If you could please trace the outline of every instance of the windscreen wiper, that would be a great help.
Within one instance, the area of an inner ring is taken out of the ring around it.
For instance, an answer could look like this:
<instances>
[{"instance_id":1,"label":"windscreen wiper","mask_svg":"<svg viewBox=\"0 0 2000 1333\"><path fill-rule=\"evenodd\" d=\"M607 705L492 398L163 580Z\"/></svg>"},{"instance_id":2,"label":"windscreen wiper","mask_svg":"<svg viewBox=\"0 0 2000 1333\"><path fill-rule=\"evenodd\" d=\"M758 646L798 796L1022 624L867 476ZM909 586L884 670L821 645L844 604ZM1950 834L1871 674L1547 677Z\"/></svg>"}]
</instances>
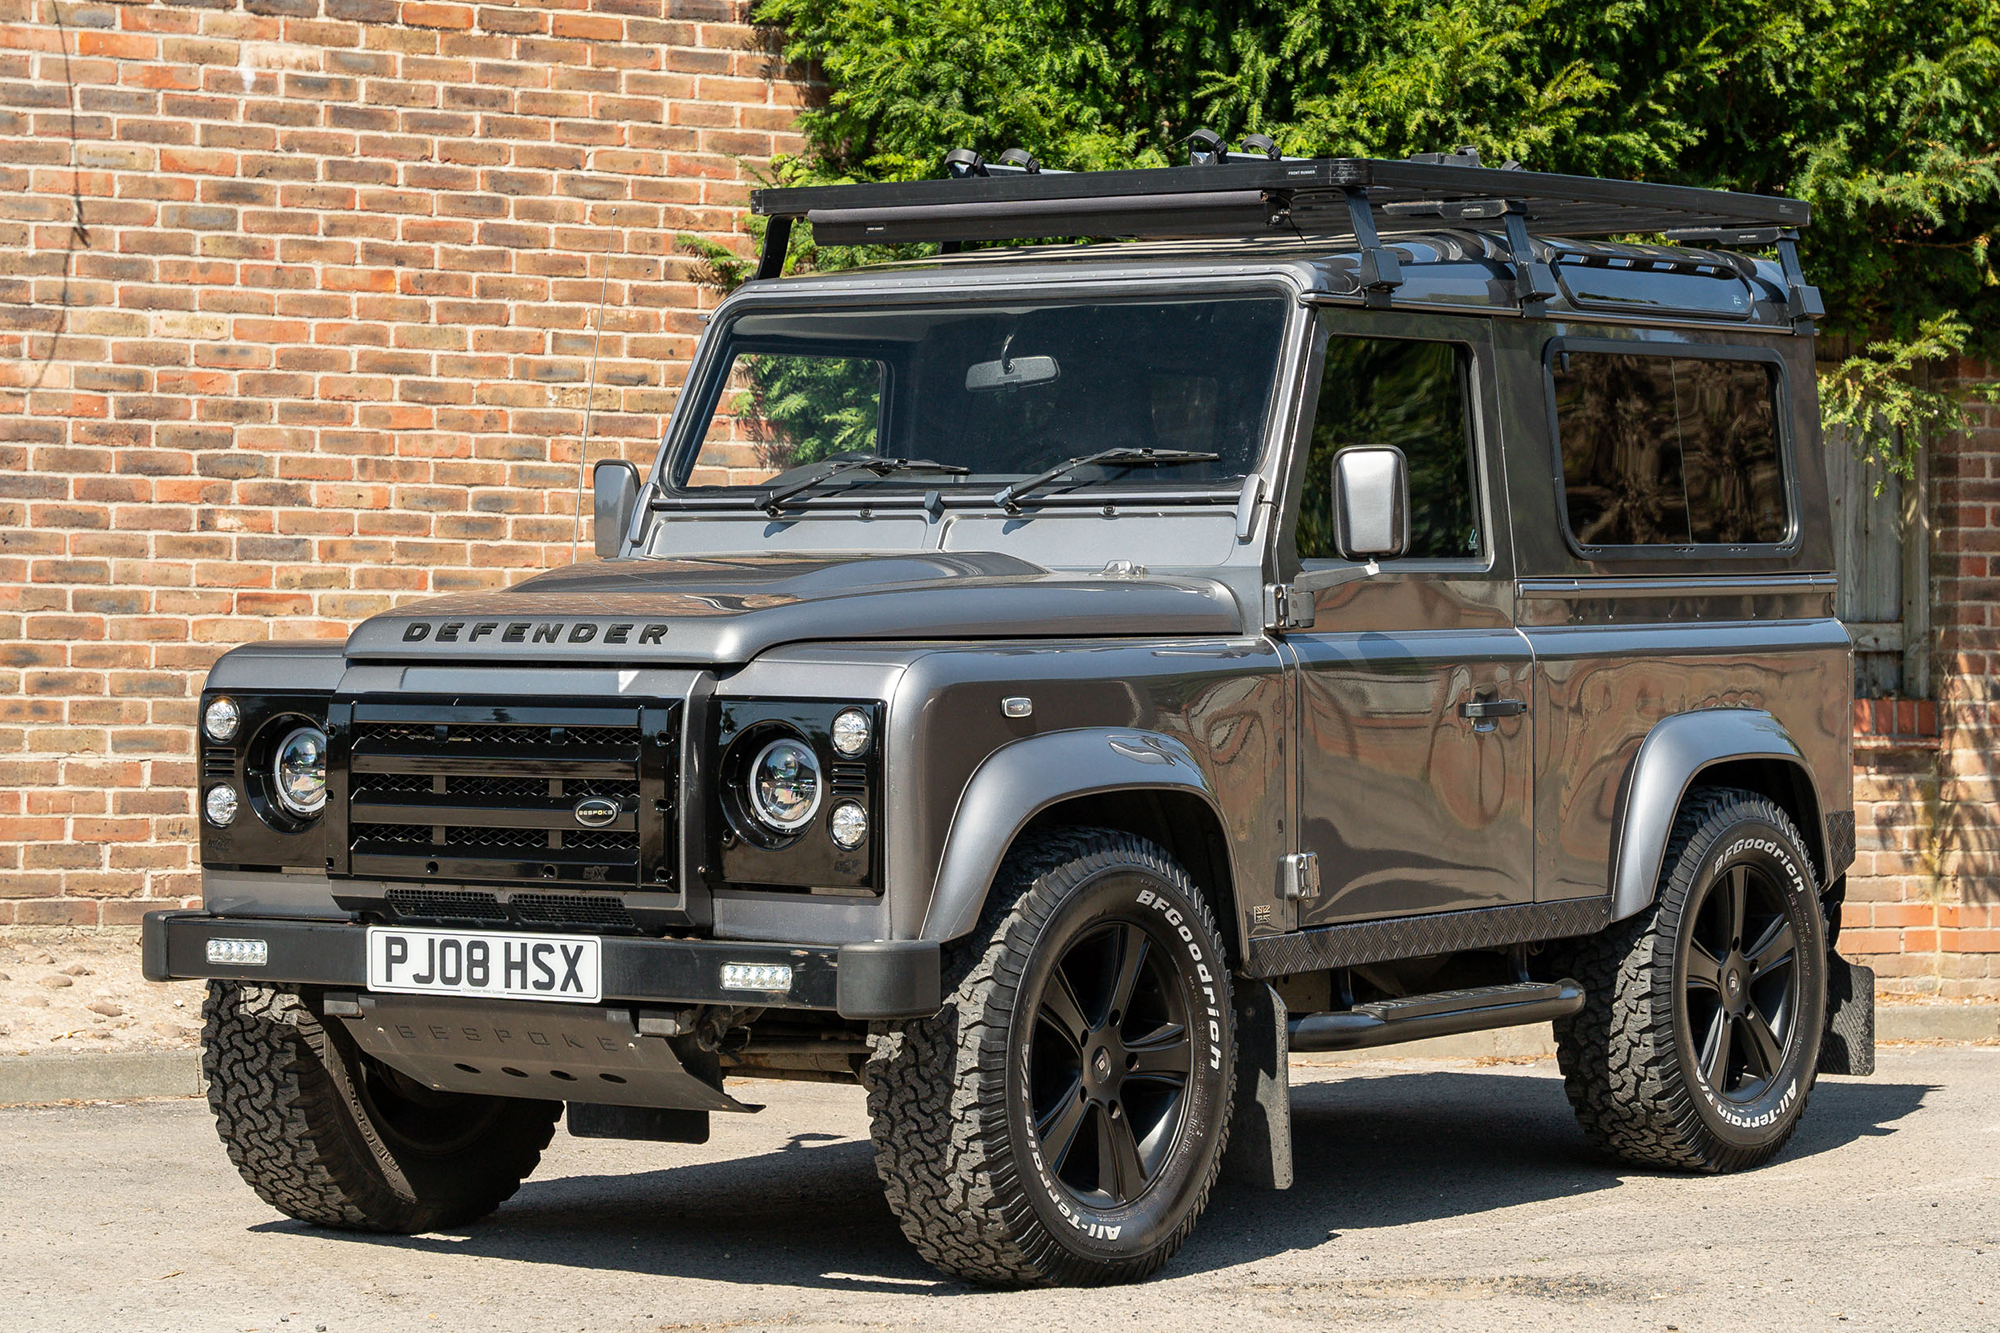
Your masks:
<instances>
[{"instance_id":1,"label":"windscreen wiper","mask_svg":"<svg viewBox=\"0 0 2000 1333\"><path fill-rule=\"evenodd\" d=\"M1012 484L995 494L994 503L1010 514L1020 513L1019 500L1029 493L1080 468L1097 464L1109 464L1125 467L1171 466L1218 460L1219 455L1214 453L1182 450L1123 447L1110 449L1070 459L1026 480Z\"/></svg>"},{"instance_id":2,"label":"windscreen wiper","mask_svg":"<svg viewBox=\"0 0 2000 1333\"><path fill-rule=\"evenodd\" d=\"M907 459L868 454L853 454L826 460L810 475L798 481L774 490L760 502L760 507L776 518L786 502L846 473L865 470L882 477L901 472L917 472L931 474L966 474L970 469L923 459Z\"/></svg>"}]
</instances>

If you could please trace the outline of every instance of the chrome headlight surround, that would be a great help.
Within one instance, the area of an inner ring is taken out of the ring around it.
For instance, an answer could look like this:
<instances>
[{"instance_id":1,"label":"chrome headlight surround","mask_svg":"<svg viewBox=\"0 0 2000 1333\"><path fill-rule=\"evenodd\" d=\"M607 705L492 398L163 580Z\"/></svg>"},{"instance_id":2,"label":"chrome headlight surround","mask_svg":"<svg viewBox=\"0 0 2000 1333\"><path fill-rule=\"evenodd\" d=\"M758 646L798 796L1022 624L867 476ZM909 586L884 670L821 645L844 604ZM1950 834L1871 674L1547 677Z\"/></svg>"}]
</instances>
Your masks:
<instances>
[{"instance_id":1,"label":"chrome headlight surround","mask_svg":"<svg viewBox=\"0 0 2000 1333\"><path fill-rule=\"evenodd\" d=\"M803 737L781 736L766 743L749 764L743 779L748 810L767 828L778 835L792 835L810 824L825 799L827 783L823 768L812 746Z\"/></svg>"},{"instance_id":2,"label":"chrome headlight surround","mask_svg":"<svg viewBox=\"0 0 2000 1333\"><path fill-rule=\"evenodd\" d=\"M296 820L316 819L325 807L327 796L327 736L320 726L308 722L288 730L272 749L269 767L269 792L280 808Z\"/></svg>"}]
</instances>

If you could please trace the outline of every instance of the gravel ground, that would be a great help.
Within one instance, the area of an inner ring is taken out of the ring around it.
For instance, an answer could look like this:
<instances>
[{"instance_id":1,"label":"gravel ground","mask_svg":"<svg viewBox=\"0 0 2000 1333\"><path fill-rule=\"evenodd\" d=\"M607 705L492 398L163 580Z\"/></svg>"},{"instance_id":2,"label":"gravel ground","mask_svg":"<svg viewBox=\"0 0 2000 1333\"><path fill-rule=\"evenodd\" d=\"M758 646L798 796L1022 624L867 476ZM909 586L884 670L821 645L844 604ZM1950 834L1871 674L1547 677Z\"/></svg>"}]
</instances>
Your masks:
<instances>
[{"instance_id":1,"label":"gravel ground","mask_svg":"<svg viewBox=\"0 0 2000 1333\"><path fill-rule=\"evenodd\" d=\"M0 1056L194 1048L200 1033L201 983L150 984L141 977L138 931L133 929L95 931L15 928L0 938Z\"/></svg>"},{"instance_id":2,"label":"gravel ground","mask_svg":"<svg viewBox=\"0 0 2000 1333\"><path fill-rule=\"evenodd\" d=\"M1295 1069L1300 1184L1287 1194L1222 1193L1180 1256L1153 1282L1109 1291L980 1292L937 1278L903 1242L875 1180L858 1089L756 1082L742 1090L771 1109L755 1117L717 1117L714 1139L701 1147L556 1139L538 1175L490 1221L462 1232L383 1238L313 1230L266 1210L229 1169L202 1104L179 1101L0 1111L10 1167L0 1178L0 1325L31 1329L398 1333L403 1330L918 1329L922 1330L1299 1329L1493 1330L1519 1327L1665 1331L1840 1328L1993 1330L2000 1312L2000 1049L1964 1047L1887 1049L1874 1079L1822 1079L1800 1133L1775 1165L1737 1177L1687 1178L1626 1171L1592 1156L1574 1126L1550 1062L1390 1061Z\"/></svg>"}]
</instances>

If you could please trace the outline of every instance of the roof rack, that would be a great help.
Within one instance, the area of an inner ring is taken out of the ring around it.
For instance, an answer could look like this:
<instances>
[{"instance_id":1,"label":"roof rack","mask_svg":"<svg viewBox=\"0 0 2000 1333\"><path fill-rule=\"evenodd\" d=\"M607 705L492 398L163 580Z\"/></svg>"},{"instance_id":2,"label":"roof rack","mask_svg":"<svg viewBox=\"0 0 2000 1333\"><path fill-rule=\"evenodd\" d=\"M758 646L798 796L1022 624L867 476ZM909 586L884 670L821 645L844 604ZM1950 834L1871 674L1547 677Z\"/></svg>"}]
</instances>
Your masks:
<instances>
[{"instance_id":1,"label":"roof rack","mask_svg":"<svg viewBox=\"0 0 2000 1333\"><path fill-rule=\"evenodd\" d=\"M1401 279L1397 258L1381 243L1380 232L1497 220L1518 263L1518 291L1525 312L1536 313L1557 288L1548 265L1533 257L1530 231L1579 237L1663 232L1673 239L1709 238L1728 245L1778 245L1792 287L1795 321L1815 318L1818 295L1797 276L1796 233L1810 222L1810 208L1798 199L1479 166L1476 153L1424 154L1407 161L1349 158L1298 159L1227 153L1203 142L1190 166L1071 173L1048 170L1016 149L990 165L969 149L956 150L947 161L950 178L910 182L761 189L752 192L752 210L770 219L756 277L779 277L794 220L810 221L819 242L838 245L924 242L1013 241L1084 236L1167 239L1299 235L1352 236L1361 251L1360 285L1369 304L1386 305Z\"/></svg>"}]
</instances>

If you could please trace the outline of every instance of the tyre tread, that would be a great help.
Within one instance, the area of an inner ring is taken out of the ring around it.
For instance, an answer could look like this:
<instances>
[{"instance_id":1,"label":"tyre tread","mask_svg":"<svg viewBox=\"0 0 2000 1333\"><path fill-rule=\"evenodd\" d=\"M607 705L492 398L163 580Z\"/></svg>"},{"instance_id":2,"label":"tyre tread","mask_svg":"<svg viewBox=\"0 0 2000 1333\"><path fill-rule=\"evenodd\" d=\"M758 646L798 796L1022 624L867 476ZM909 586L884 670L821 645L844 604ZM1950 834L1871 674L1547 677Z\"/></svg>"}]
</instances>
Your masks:
<instances>
[{"instance_id":1,"label":"tyre tread","mask_svg":"<svg viewBox=\"0 0 2000 1333\"><path fill-rule=\"evenodd\" d=\"M1158 846L1128 833L1098 829L1061 829L1040 834L1014 852L1000 870L977 929L946 950L947 1002L937 1015L878 1029L865 1075L878 1173L905 1235L931 1265L965 1281L992 1286L1103 1285L1138 1280L1157 1270L1177 1251L1200 1217L1222 1161L1228 1130L1226 1115L1205 1176L1197 1186L1193 1205L1170 1237L1141 1256L1110 1263L1089 1263L1073 1255L1040 1223L1017 1175L1008 1129L1004 1079L1008 1022L1031 942L1064 900L1066 889L1112 864L1140 861L1161 878L1178 885L1198 907L1211 939L1218 937L1211 908L1178 865ZM1224 1087L1222 1106L1233 1103L1233 1087Z\"/></svg>"},{"instance_id":2,"label":"tyre tread","mask_svg":"<svg viewBox=\"0 0 2000 1333\"><path fill-rule=\"evenodd\" d=\"M1565 971L1585 988L1587 1003L1578 1013L1555 1024L1557 1054L1566 1094L1586 1135L1598 1148L1637 1166L1705 1173L1732 1172L1764 1164L1781 1151L1803 1113L1812 1088L1810 1062L1797 1101L1775 1139L1756 1147L1729 1146L1707 1129L1694 1102L1699 1095L1678 1059L1674 1026L1674 950L1682 917L1710 843L1730 824L1747 817L1769 821L1803 848L1798 831L1782 808L1765 796L1739 789L1711 787L1691 791L1678 814L1662 862L1662 880L1654 903L1645 911L1570 946Z\"/></svg>"}]
</instances>

